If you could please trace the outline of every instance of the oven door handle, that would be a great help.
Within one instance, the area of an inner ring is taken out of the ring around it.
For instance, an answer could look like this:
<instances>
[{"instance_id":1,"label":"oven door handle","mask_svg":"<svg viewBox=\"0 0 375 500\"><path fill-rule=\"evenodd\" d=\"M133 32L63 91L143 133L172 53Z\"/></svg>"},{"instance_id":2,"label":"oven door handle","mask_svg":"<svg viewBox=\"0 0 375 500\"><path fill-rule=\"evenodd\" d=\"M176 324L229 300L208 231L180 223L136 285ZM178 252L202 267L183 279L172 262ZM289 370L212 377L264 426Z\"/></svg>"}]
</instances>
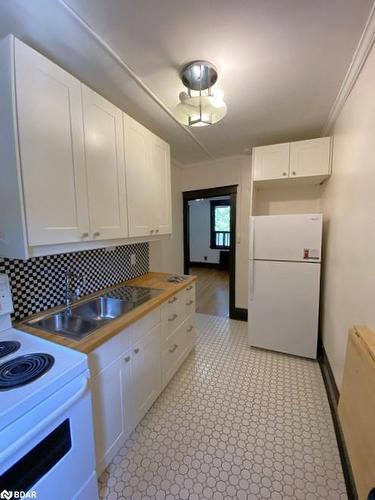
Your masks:
<instances>
[{"instance_id":1,"label":"oven door handle","mask_svg":"<svg viewBox=\"0 0 375 500\"><path fill-rule=\"evenodd\" d=\"M48 418L43 420L31 430L27 433L22 436L19 440L13 443L0 454L0 463L6 462L9 458L11 456L15 454L25 445L41 432L45 428L47 427L57 419L63 414L81 398L86 391L89 385L87 376L80 389L60 407L49 415Z\"/></svg>"}]
</instances>

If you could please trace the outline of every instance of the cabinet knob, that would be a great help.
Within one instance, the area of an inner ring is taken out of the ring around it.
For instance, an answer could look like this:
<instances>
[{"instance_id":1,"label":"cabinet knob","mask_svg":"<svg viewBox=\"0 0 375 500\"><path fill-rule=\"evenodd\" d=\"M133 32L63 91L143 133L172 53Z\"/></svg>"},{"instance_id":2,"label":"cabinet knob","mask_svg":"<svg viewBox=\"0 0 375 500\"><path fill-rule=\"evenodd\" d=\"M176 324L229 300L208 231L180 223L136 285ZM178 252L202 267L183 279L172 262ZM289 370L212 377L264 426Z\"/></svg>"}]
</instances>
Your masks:
<instances>
[{"instance_id":1,"label":"cabinet knob","mask_svg":"<svg viewBox=\"0 0 375 500\"><path fill-rule=\"evenodd\" d=\"M193 289L193 286L191 285L185 289L187 290L185 291L189 291Z\"/></svg>"},{"instance_id":2,"label":"cabinet knob","mask_svg":"<svg viewBox=\"0 0 375 500\"><path fill-rule=\"evenodd\" d=\"M170 322L174 321L177 317L177 314L173 314L173 316L167 320Z\"/></svg>"},{"instance_id":3,"label":"cabinet knob","mask_svg":"<svg viewBox=\"0 0 375 500\"><path fill-rule=\"evenodd\" d=\"M159 231L159 229L156 229L155 232L158 233Z\"/></svg>"},{"instance_id":4,"label":"cabinet knob","mask_svg":"<svg viewBox=\"0 0 375 500\"><path fill-rule=\"evenodd\" d=\"M287 176L287 172L283 172L282 176L283 174L283 176Z\"/></svg>"},{"instance_id":5,"label":"cabinet knob","mask_svg":"<svg viewBox=\"0 0 375 500\"><path fill-rule=\"evenodd\" d=\"M190 333L193 329L194 328L192 324L187 330L187 333Z\"/></svg>"},{"instance_id":6,"label":"cabinet knob","mask_svg":"<svg viewBox=\"0 0 375 500\"><path fill-rule=\"evenodd\" d=\"M94 238L100 236L100 232L94 232L93 235Z\"/></svg>"},{"instance_id":7,"label":"cabinet knob","mask_svg":"<svg viewBox=\"0 0 375 500\"><path fill-rule=\"evenodd\" d=\"M81 237L84 238L88 237L89 235L89 233L87 232L83 232L85 233L82 233Z\"/></svg>"},{"instance_id":8,"label":"cabinet knob","mask_svg":"<svg viewBox=\"0 0 375 500\"><path fill-rule=\"evenodd\" d=\"M172 353L177 349L178 345L176 344L175 343L173 347L169 349L169 352Z\"/></svg>"},{"instance_id":9,"label":"cabinet knob","mask_svg":"<svg viewBox=\"0 0 375 500\"><path fill-rule=\"evenodd\" d=\"M134 351L135 354L138 354L139 350L139 348L135 348Z\"/></svg>"},{"instance_id":10,"label":"cabinet knob","mask_svg":"<svg viewBox=\"0 0 375 500\"><path fill-rule=\"evenodd\" d=\"M153 234L154 232L153 228L152 230L151 228L150 233Z\"/></svg>"},{"instance_id":11,"label":"cabinet knob","mask_svg":"<svg viewBox=\"0 0 375 500\"><path fill-rule=\"evenodd\" d=\"M294 171L293 170L292 175L296 175L296 171Z\"/></svg>"},{"instance_id":12,"label":"cabinet knob","mask_svg":"<svg viewBox=\"0 0 375 500\"><path fill-rule=\"evenodd\" d=\"M189 306L193 304L193 300L191 300L185 304L187 305L185 306Z\"/></svg>"},{"instance_id":13,"label":"cabinet knob","mask_svg":"<svg viewBox=\"0 0 375 500\"><path fill-rule=\"evenodd\" d=\"M130 356L126 356L124 359L124 360L126 363L130 361Z\"/></svg>"},{"instance_id":14,"label":"cabinet knob","mask_svg":"<svg viewBox=\"0 0 375 500\"><path fill-rule=\"evenodd\" d=\"M170 304L174 303L177 299L178 298L174 297L173 298L168 300L169 305Z\"/></svg>"}]
</instances>

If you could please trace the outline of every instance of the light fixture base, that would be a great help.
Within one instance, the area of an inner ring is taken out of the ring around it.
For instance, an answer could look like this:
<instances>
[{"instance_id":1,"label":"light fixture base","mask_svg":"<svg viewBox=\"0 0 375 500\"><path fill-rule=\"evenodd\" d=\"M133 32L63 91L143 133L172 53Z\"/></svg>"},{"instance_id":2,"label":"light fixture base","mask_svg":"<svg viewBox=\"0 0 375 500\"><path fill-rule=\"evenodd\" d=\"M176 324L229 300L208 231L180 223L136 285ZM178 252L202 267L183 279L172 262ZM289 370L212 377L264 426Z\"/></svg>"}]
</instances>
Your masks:
<instances>
[{"instance_id":1,"label":"light fixture base","mask_svg":"<svg viewBox=\"0 0 375 500\"><path fill-rule=\"evenodd\" d=\"M207 61L202 60L198 60L190 63L183 68L180 74L181 79L183 83L188 89L198 91L205 90L211 87L216 83L218 76L216 68L214 65Z\"/></svg>"}]
</instances>

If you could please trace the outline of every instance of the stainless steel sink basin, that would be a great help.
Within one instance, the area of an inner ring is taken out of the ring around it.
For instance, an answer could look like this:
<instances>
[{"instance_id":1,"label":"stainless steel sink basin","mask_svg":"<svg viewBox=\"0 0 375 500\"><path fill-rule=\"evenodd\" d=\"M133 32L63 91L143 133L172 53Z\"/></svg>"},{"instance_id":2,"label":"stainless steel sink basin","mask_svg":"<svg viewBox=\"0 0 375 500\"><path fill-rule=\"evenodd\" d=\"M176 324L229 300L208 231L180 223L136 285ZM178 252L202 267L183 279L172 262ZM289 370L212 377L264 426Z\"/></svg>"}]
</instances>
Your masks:
<instances>
[{"instance_id":1,"label":"stainless steel sink basin","mask_svg":"<svg viewBox=\"0 0 375 500\"><path fill-rule=\"evenodd\" d=\"M41 319L28 322L29 325L35 328L38 328L67 336L73 337L79 339L87 335L93 331L99 326L98 322L75 315L72 311L65 310L46 317Z\"/></svg>"},{"instance_id":2,"label":"stainless steel sink basin","mask_svg":"<svg viewBox=\"0 0 375 500\"><path fill-rule=\"evenodd\" d=\"M102 296L97 298L75 306L71 311L76 315L91 320L98 321L115 319L126 312L126 303L120 300L108 297Z\"/></svg>"},{"instance_id":3,"label":"stainless steel sink basin","mask_svg":"<svg viewBox=\"0 0 375 500\"><path fill-rule=\"evenodd\" d=\"M25 323L30 326L55 333L64 336L80 340L105 324L131 310L160 293L160 290L156 290L136 287L122 286L104 295L97 297L86 302L79 302L63 310L40 319L35 319Z\"/></svg>"}]
</instances>

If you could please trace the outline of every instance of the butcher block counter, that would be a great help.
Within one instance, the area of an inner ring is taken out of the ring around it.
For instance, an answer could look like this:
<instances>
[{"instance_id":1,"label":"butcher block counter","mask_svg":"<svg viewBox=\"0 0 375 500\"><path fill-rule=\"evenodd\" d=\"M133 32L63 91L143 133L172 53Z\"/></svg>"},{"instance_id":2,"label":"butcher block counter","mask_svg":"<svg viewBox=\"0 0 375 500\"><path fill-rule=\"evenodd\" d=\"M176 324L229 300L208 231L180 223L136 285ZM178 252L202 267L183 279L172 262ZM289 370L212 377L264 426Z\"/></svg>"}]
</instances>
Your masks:
<instances>
[{"instance_id":1,"label":"butcher block counter","mask_svg":"<svg viewBox=\"0 0 375 500\"><path fill-rule=\"evenodd\" d=\"M142 276L131 280L125 281L114 286L86 296L81 299L81 302L91 299L118 287L125 285L157 289L162 290L160 294L121 316L110 321L79 341L65 337L56 333L53 333L35 328L25 323L28 321L43 317L61 310L65 307L60 306L34 315L21 322L14 325L14 327L45 339L74 349L84 353L89 353L108 340L165 302L170 298L190 285L196 280L196 276L186 276L183 282L175 283L167 281L173 274L150 272Z\"/></svg>"}]
</instances>

